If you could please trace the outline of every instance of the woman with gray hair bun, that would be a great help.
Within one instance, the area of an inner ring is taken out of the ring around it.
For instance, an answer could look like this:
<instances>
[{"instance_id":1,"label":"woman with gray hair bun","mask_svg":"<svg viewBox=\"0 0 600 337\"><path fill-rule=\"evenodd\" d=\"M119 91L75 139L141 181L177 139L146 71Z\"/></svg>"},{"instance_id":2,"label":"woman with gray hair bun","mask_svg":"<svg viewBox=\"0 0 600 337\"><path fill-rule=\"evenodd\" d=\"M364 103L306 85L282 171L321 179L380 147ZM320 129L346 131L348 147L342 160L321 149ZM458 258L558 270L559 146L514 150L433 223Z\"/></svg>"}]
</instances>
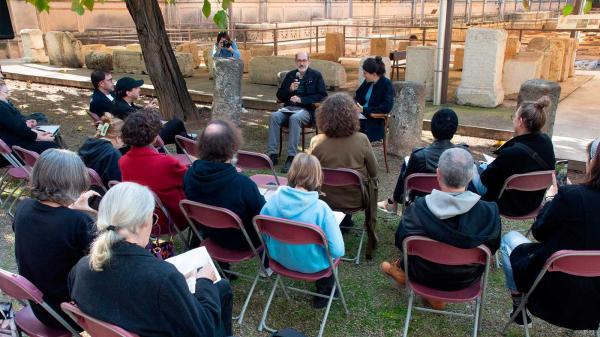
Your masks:
<instances>
[{"instance_id":1,"label":"woman with gray hair bun","mask_svg":"<svg viewBox=\"0 0 600 337\"><path fill-rule=\"evenodd\" d=\"M177 336L218 337L231 335L232 292L228 283L225 279L213 284L216 277L210 266L200 269L194 295L190 292L184 276L170 263L158 259L145 249L156 218L154 214L155 202L152 192L146 187L133 182L125 182L116 185L107 192L100 203L97 225L99 234L92 246L90 254L79 261L69 274L69 286L71 297L83 312L91 316L118 326L142 336Z\"/></svg>"},{"instance_id":2,"label":"woman with gray hair bun","mask_svg":"<svg viewBox=\"0 0 600 337\"><path fill-rule=\"evenodd\" d=\"M60 308L60 303L70 300L67 284L68 273L81 257L85 256L95 235L94 219L88 214L94 212L88 205L88 199L97 193L88 190L90 185L88 173L81 159L73 152L67 150L51 149L42 153L33 169L30 184L32 198L21 201L16 211L13 226L15 233L15 252L19 273L28 279L42 291L45 299L53 309L69 322L72 327L77 327ZM30 303L36 317L46 325L59 328L64 327L40 306Z\"/></svg>"}]
</instances>

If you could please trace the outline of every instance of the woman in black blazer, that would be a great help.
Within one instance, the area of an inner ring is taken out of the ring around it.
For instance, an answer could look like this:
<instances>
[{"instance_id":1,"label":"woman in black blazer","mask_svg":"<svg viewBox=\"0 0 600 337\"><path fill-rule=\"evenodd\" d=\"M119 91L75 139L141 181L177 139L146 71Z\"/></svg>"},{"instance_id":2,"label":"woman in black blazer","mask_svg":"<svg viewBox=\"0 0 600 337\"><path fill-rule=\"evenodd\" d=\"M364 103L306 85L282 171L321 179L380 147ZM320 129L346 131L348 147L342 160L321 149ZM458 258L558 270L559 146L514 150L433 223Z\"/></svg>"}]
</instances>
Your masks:
<instances>
[{"instance_id":1,"label":"woman in black blazer","mask_svg":"<svg viewBox=\"0 0 600 337\"><path fill-rule=\"evenodd\" d=\"M83 312L93 317L121 327L140 336L173 337L219 337L231 335L232 294L228 282L223 280L213 285L216 276L209 265L198 271L194 294L191 293L184 277L173 265L157 258L144 248L148 242L153 225L154 197L148 188L132 182L125 182L116 185L107 192L100 204L97 223L99 233L91 248L90 255L81 259L72 270L69 276L69 286L71 297Z\"/></svg>"},{"instance_id":2,"label":"woman in black blazer","mask_svg":"<svg viewBox=\"0 0 600 337\"><path fill-rule=\"evenodd\" d=\"M361 112L365 119L360 118L360 131L366 134L371 142L383 140L384 134L384 120L372 118L370 114L375 113L387 114L392 110L394 95L394 90L391 81L385 77L385 65L379 55L374 58L370 58L366 59L362 66L365 79L355 93L355 99L362 111Z\"/></svg>"},{"instance_id":3,"label":"woman in black blazer","mask_svg":"<svg viewBox=\"0 0 600 337\"><path fill-rule=\"evenodd\" d=\"M600 219L597 209L600 204L600 137L587 146L586 180L580 185L568 185L557 188L556 184L548 190L545 204L533 226L532 233L537 242L533 243L516 231L509 232L502 238L501 249L507 286L511 292L515 306L519 304L521 293L528 291L548 258L554 253L560 250L600 250ZM569 276L562 273L550 273L545 275L529 299L527 309L536 316L555 325L576 330L597 330L600 320L600 278L584 278Z\"/></svg>"}]
</instances>

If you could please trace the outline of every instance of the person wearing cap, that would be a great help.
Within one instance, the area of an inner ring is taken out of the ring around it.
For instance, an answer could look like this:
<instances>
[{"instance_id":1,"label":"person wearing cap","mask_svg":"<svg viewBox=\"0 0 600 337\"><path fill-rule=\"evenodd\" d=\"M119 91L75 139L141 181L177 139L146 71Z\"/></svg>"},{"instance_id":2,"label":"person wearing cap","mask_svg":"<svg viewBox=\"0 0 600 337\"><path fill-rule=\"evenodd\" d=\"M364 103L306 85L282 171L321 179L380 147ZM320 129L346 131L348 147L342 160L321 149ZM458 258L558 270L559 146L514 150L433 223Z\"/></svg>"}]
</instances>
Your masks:
<instances>
[{"instance_id":1,"label":"person wearing cap","mask_svg":"<svg viewBox=\"0 0 600 337\"><path fill-rule=\"evenodd\" d=\"M504 235L501 240L502 266L505 275L506 285L513 298L513 311L520 304L522 293L528 292L549 257L556 252L562 250L600 250L600 219L597 208L600 203L600 137L589 143L586 149L586 171L582 184L558 186L556 180L546 193L545 202L532 227L532 233L537 242L533 243L522 234L516 231L511 231ZM600 278L583 278L557 273L549 273L544 276L527 302L526 309L532 314L552 324L575 330L597 330L600 322ZM515 321L523 325L521 313ZM527 316L528 324L531 319Z\"/></svg>"},{"instance_id":2,"label":"person wearing cap","mask_svg":"<svg viewBox=\"0 0 600 337\"><path fill-rule=\"evenodd\" d=\"M139 99L142 85L144 84L144 80L136 80L130 77L123 77L116 82L115 89L116 98L113 103L112 112L112 116L125 120L130 114L144 108L135 104L135 101ZM187 132L183 121L177 118L174 118L169 121L164 122L159 134L165 144L175 144L175 135L179 135L190 138ZM158 110L156 99L152 101L143 107L148 108ZM183 153L182 149L176 144L177 153Z\"/></svg>"},{"instance_id":3,"label":"person wearing cap","mask_svg":"<svg viewBox=\"0 0 600 337\"><path fill-rule=\"evenodd\" d=\"M431 123L431 131L435 141L427 147L423 147L414 149L409 159L403 162L397 182L392 196L382 201L378 202L378 208L385 212L392 213L397 213L397 203L402 202L404 195L404 182L407 177L414 173L435 173L437 168L440 155L446 150L456 146L451 141L457 130L458 124L458 118L456 114L452 109L444 108L436 112L432 118ZM420 194L410 195L412 199ZM460 147L468 147L461 143Z\"/></svg>"}]
</instances>

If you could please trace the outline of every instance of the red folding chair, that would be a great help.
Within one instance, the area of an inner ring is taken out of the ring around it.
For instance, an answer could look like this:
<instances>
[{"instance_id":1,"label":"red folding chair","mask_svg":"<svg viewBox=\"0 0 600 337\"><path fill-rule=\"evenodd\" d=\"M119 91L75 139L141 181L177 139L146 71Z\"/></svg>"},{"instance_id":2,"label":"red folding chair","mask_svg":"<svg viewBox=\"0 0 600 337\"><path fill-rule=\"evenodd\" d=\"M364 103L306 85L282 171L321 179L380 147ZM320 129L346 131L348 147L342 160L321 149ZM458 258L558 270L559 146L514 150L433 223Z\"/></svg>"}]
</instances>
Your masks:
<instances>
[{"instance_id":1,"label":"red folding chair","mask_svg":"<svg viewBox=\"0 0 600 337\"><path fill-rule=\"evenodd\" d=\"M205 246L209 254L215 261L226 263L239 263L256 259L259 265L255 277L230 270L223 270L217 263L216 265L223 277L227 278L226 272L247 279L254 279L252 284L240 313L236 318L239 324L242 324L245 313L257 283L261 274L268 275L263 265L264 257L264 245L255 247L250 238L240 218L234 213L227 209L208 205L183 199L180 203L180 208L187 220L190 227L201 241L201 246ZM197 225L218 229L236 229L241 230L247 242L249 249L237 250L232 250L221 246L217 243L209 238L204 238L197 229Z\"/></svg>"},{"instance_id":2,"label":"red folding chair","mask_svg":"<svg viewBox=\"0 0 600 337\"><path fill-rule=\"evenodd\" d=\"M553 183L553 176L555 172L554 170L549 170L545 171L537 171L521 174L515 174L507 178L499 194L498 199L502 198L504 192L510 190L527 192L547 190ZM514 220L522 220L535 219L542 207L542 202L538 207L526 215L518 216L512 216L501 214L502 217Z\"/></svg>"},{"instance_id":3,"label":"red folding chair","mask_svg":"<svg viewBox=\"0 0 600 337\"><path fill-rule=\"evenodd\" d=\"M198 157L198 145L197 141L180 135L176 135L175 140L176 144L182 149L184 153L187 157L190 163L193 163Z\"/></svg>"},{"instance_id":4,"label":"red folding chair","mask_svg":"<svg viewBox=\"0 0 600 337\"><path fill-rule=\"evenodd\" d=\"M369 206L368 200L365 199L366 194L364 188L362 175L357 171L351 169L343 168L334 169L328 168L324 168L322 169L324 177L322 187L326 186L334 188L349 187L359 190L363 197L362 204L360 207L353 209L343 209L330 206L333 210L342 212L346 214L353 214L357 212L366 210ZM358 248L356 255L352 258L341 258L346 261L353 261L358 265L360 262L360 256L366 232L366 224L368 220L365 215L365 223L362 228L344 227L340 226L340 227L355 231L361 231L361 233Z\"/></svg>"},{"instance_id":5,"label":"red folding chair","mask_svg":"<svg viewBox=\"0 0 600 337\"><path fill-rule=\"evenodd\" d=\"M454 291L444 291L430 288L411 280L407 271L406 276L406 284L409 291L408 307L405 321L403 337L407 337L412 312L415 293L423 297L444 302L466 302L475 301L475 306L473 314L468 314L418 307L413 307L417 310L463 317L474 318L473 336L476 337L480 329L482 306L485 296L492 252L484 245L469 249L458 248L423 236L410 236L403 240L404 264L404 270L408 270L409 256L417 256L428 261L443 265L454 266L474 264L485 265L484 272L480 279L465 289Z\"/></svg>"},{"instance_id":6,"label":"red folding chair","mask_svg":"<svg viewBox=\"0 0 600 337\"><path fill-rule=\"evenodd\" d=\"M160 136L157 136L156 143L155 141L154 146L157 150L161 150L166 154L173 157L179 161L184 165L189 167L191 165L193 161L190 160L186 154L170 153L164 142Z\"/></svg>"},{"instance_id":7,"label":"red folding chair","mask_svg":"<svg viewBox=\"0 0 600 337\"><path fill-rule=\"evenodd\" d=\"M404 183L404 195L403 200L401 203L401 210L403 214L404 209L410 202L410 194L413 192L417 192L429 194L433 191L433 189L441 190L436 174L428 173L414 173L405 178Z\"/></svg>"},{"instance_id":8,"label":"red folding chair","mask_svg":"<svg viewBox=\"0 0 600 337\"><path fill-rule=\"evenodd\" d=\"M15 314L15 320L19 333L24 332L29 336L34 337L62 337L77 336L81 337L78 332L65 321L49 304L44 301L42 292L39 289L23 276L0 269L0 288L6 295L15 299L23 304L23 308ZM26 302L27 301L35 303L41 306L55 319L65 328L59 329L45 325L35 317L31 308Z\"/></svg>"},{"instance_id":9,"label":"red folding chair","mask_svg":"<svg viewBox=\"0 0 600 337\"><path fill-rule=\"evenodd\" d=\"M23 168L28 174L27 178L29 181L33 168L33 167L39 158L39 154L33 151L25 149L19 146L14 145L12 148L16 156L24 163ZM24 190L22 187L11 204L8 209L8 215L14 216L12 212Z\"/></svg>"},{"instance_id":10,"label":"red folding chair","mask_svg":"<svg viewBox=\"0 0 600 337\"><path fill-rule=\"evenodd\" d=\"M24 167L22 163L14 155L12 150L4 141L0 139L0 153L9 164L1 177L0 188L0 204L3 208L7 204L8 200L13 197L14 193L20 189L19 195L16 198L17 200L22 192L22 188L26 185L29 178L29 172ZM1 196L12 183L16 183L9 195L2 201Z\"/></svg>"},{"instance_id":11,"label":"red folding chair","mask_svg":"<svg viewBox=\"0 0 600 337\"><path fill-rule=\"evenodd\" d=\"M139 337L139 335L127 331L119 327L92 317L82 312L75 304L64 302L61 305L62 310L66 313L81 327L92 337Z\"/></svg>"},{"instance_id":12,"label":"red folding chair","mask_svg":"<svg viewBox=\"0 0 600 337\"><path fill-rule=\"evenodd\" d=\"M187 250L190 248L188 243L190 237L186 238L183 232L188 226L185 224L179 224L175 223L169 211L155 192L151 191L155 199L155 213L158 217L158 221L161 226L154 227L151 233L152 236L159 237L167 235L171 236L174 234L178 235Z\"/></svg>"},{"instance_id":13,"label":"red folding chair","mask_svg":"<svg viewBox=\"0 0 600 337\"><path fill-rule=\"evenodd\" d=\"M327 239L323 231L317 226L310 224L267 216L261 215L256 215L253 220L254 226L259 235L262 244L265 248L270 267L277 276L264 310L259 326L259 331L265 329L269 331L275 331L266 325L269 309L278 286L281 282L282 291L289 298L286 289L298 292L329 299L327 305L322 322L321 321L318 337L322 336L324 331L332 302L335 298L334 295L337 290L347 316L349 313L342 289L338 274L338 267L341 260L340 258L333 259L330 254ZM323 247L329 261L329 268L316 273L303 273L291 270L286 268L270 257L268 249L263 240L262 235L266 235L283 243L294 245L306 245L315 244ZM313 282L332 275L334 276L335 282L330 294L325 295L284 285L282 276L295 280Z\"/></svg>"},{"instance_id":14,"label":"red folding chair","mask_svg":"<svg viewBox=\"0 0 600 337\"><path fill-rule=\"evenodd\" d=\"M271 171L271 174L257 174L250 176L250 179L254 181L258 185L287 185L287 178L283 177L278 177L275 172L272 161L267 155L260 153L239 150L237 153L237 162L236 166L245 170L264 170Z\"/></svg>"},{"instance_id":15,"label":"red folding chair","mask_svg":"<svg viewBox=\"0 0 600 337\"><path fill-rule=\"evenodd\" d=\"M101 118L96 114L88 110L89 111L86 111L88 115L92 120L95 126L101 123Z\"/></svg>"},{"instance_id":16,"label":"red folding chair","mask_svg":"<svg viewBox=\"0 0 600 337\"><path fill-rule=\"evenodd\" d=\"M526 312L525 308L529 298L545 275L552 272L561 272L570 275L580 277L600 277L600 251L582 250L584 251L568 250L560 250L550 256L527 293L523 294L520 306L514 312L502 330L504 336L509 326L520 312L523 317L523 322L526 322ZM524 323L525 336L529 337L529 332L528 325ZM600 334L597 330L594 336L599 336ZM587 296L583 292L580 296Z\"/></svg>"},{"instance_id":17,"label":"red folding chair","mask_svg":"<svg viewBox=\"0 0 600 337\"><path fill-rule=\"evenodd\" d=\"M88 174L90 178L91 185L94 186L98 187L101 191L102 193L106 193L107 189L98 173L93 169L91 168L87 168Z\"/></svg>"}]
</instances>

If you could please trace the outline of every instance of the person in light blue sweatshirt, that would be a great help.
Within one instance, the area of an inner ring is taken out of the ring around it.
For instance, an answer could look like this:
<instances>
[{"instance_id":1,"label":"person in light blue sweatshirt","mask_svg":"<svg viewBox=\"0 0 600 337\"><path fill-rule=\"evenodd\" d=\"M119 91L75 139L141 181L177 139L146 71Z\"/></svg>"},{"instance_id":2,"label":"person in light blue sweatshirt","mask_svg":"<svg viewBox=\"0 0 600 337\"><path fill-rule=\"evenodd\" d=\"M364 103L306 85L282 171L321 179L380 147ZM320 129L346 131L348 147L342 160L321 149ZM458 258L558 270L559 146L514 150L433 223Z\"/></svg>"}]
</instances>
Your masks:
<instances>
[{"instance_id":1,"label":"person in light blue sweatshirt","mask_svg":"<svg viewBox=\"0 0 600 337\"><path fill-rule=\"evenodd\" d=\"M321 228L327 238L330 254L334 259L344 255L345 249L342 234L333 212L325 202L319 199L319 192L323 179L323 175L319 161L315 156L303 153L296 155L291 165L288 175L288 186L280 187L276 193L268 200L261 210L260 214L296 221L313 224ZM263 236L271 258L290 270L306 273L314 273L322 271L330 266L324 248L316 244L304 245L294 245L283 243L267 236ZM329 295L335 282L333 275L316 281L317 293ZM327 303L327 299L315 296L312 303L315 308L323 308Z\"/></svg>"},{"instance_id":2,"label":"person in light blue sweatshirt","mask_svg":"<svg viewBox=\"0 0 600 337\"><path fill-rule=\"evenodd\" d=\"M240 59L241 55L240 51L238 50L237 43L230 38L228 32L219 32L217 36L217 42L213 46L212 53L214 57L231 58Z\"/></svg>"}]
</instances>

